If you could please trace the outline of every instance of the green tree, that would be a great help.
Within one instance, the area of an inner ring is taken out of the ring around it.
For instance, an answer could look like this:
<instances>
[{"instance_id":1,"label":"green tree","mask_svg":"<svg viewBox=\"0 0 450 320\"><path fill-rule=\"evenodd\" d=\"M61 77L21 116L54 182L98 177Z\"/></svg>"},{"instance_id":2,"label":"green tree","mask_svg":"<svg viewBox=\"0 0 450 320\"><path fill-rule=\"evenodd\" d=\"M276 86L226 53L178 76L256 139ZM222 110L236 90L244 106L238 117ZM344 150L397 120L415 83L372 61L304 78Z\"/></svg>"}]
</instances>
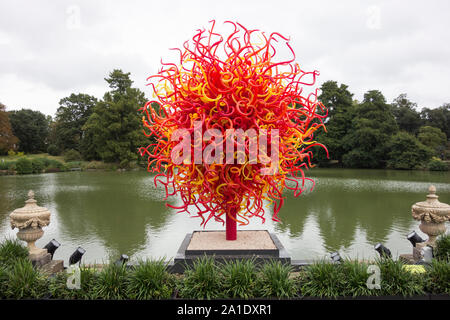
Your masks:
<instances>
[{"instance_id":1,"label":"green tree","mask_svg":"<svg viewBox=\"0 0 450 320\"><path fill-rule=\"evenodd\" d=\"M60 152L72 149L80 151L81 140L82 140L84 134L83 127L92 113L97 101L95 97L85 94L80 93L78 94L72 94L68 97L63 98L59 102L60 106L57 111L56 116L55 130L56 138L56 145Z\"/></svg>"},{"instance_id":2,"label":"green tree","mask_svg":"<svg viewBox=\"0 0 450 320\"><path fill-rule=\"evenodd\" d=\"M21 110L9 112L9 117L14 135L19 139L19 150L25 152L30 153L45 152L47 148L46 146L47 142L46 140L49 132L49 121L51 118L47 117L41 112L28 109L21 109Z\"/></svg>"},{"instance_id":3,"label":"green tree","mask_svg":"<svg viewBox=\"0 0 450 320\"><path fill-rule=\"evenodd\" d=\"M93 112L83 128L85 131L81 148L83 156L87 159L99 159L109 162L126 162L138 159L138 147L148 144L148 140L142 133L142 115L137 111L147 102L143 92L136 88L131 88L132 82L129 77L130 73L124 73L120 70L114 70L106 80L112 90L104 94L103 100L99 101L94 108Z\"/></svg>"},{"instance_id":4,"label":"green tree","mask_svg":"<svg viewBox=\"0 0 450 320\"><path fill-rule=\"evenodd\" d=\"M433 150L420 143L418 139L413 136L413 135L403 131L396 134L391 137L389 144L390 151L389 156L388 167L399 169L413 169L425 166L426 162L430 160L433 154Z\"/></svg>"},{"instance_id":5,"label":"green tree","mask_svg":"<svg viewBox=\"0 0 450 320\"><path fill-rule=\"evenodd\" d=\"M445 133L447 137L450 137L450 103L446 103L438 108L432 109L424 108L421 113L422 118L425 120L425 124L429 126L437 127L438 128Z\"/></svg>"},{"instance_id":6,"label":"green tree","mask_svg":"<svg viewBox=\"0 0 450 320\"><path fill-rule=\"evenodd\" d=\"M395 98L392 104L392 112L395 118L400 130L408 132L415 135L418 131L419 127L423 124L423 120L421 118L420 113L416 110L417 104L412 102L408 99L406 94L401 94L396 98Z\"/></svg>"},{"instance_id":7,"label":"green tree","mask_svg":"<svg viewBox=\"0 0 450 320\"><path fill-rule=\"evenodd\" d=\"M342 139L351 129L352 123L352 119L354 116L354 105L352 99L353 94L348 91L348 86L344 84L338 85L337 81L326 81L321 87L321 94L318 98L328 109L328 117L325 122L326 124L327 132L322 131L317 135L317 140L326 145L330 155L330 158L342 162L343 155L348 151L342 143ZM326 162L327 160L325 151L319 151L318 156L319 162Z\"/></svg>"},{"instance_id":8,"label":"green tree","mask_svg":"<svg viewBox=\"0 0 450 320\"><path fill-rule=\"evenodd\" d=\"M379 168L384 167L388 158L389 146L390 137L398 131L398 127L396 123L390 107L386 102L385 98L380 91L373 90L366 93L363 101L356 109L356 114L351 131L345 136L342 142L349 151L343 157L343 164L348 167L367 168Z\"/></svg>"},{"instance_id":9,"label":"green tree","mask_svg":"<svg viewBox=\"0 0 450 320\"><path fill-rule=\"evenodd\" d=\"M447 138L446 134L438 128L429 126L420 127L418 135L418 140L423 144L433 149L434 153L437 155L441 155L446 148Z\"/></svg>"},{"instance_id":10,"label":"green tree","mask_svg":"<svg viewBox=\"0 0 450 320\"><path fill-rule=\"evenodd\" d=\"M18 137L14 136L8 114L6 111L6 107L0 102L0 154L7 154L7 151L16 149L16 146L18 142Z\"/></svg>"}]
</instances>

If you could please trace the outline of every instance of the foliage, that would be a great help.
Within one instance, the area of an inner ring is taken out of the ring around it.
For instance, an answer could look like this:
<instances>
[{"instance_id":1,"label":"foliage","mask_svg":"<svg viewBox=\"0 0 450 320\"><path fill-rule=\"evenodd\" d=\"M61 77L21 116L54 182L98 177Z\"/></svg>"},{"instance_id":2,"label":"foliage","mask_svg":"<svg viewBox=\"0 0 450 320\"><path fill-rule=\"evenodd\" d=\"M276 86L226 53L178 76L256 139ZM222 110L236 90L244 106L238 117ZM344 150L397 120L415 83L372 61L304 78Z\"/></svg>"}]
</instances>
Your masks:
<instances>
[{"instance_id":1,"label":"foliage","mask_svg":"<svg viewBox=\"0 0 450 320\"><path fill-rule=\"evenodd\" d=\"M28 257L28 250L19 240L15 239L5 239L0 245L0 266L8 267L13 265L18 259L23 259Z\"/></svg>"},{"instance_id":2,"label":"foliage","mask_svg":"<svg viewBox=\"0 0 450 320\"><path fill-rule=\"evenodd\" d=\"M13 150L9 150L7 154L9 155L7 156L15 156L16 154L17 153Z\"/></svg>"},{"instance_id":3,"label":"foliage","mask_svg":"<svg viewBox=\"0 0 450 320\"><path fill-rule=\"evenodd\" d=\"M406 132L399 132L391 137L389 144L390 153L389 154L388 167L399 169L413 169L423 167L433 154L433 150L432 150L421 143L412 135Z\"/></svg>"},{"instance_id":4,"label":"foliage","mask_svg":"<svg viewBox=\"0 0 450 320\"><path fill-rule=\"evenodd\" d=\"M300 286L301 294L305 296L319 297L334 298L338 297L342 292L344 285L344 279L339 271L339 266L326 261L318 261L307 267Z\"/></svg>"},{"instance_id":5,"label":"foliage","mask_svg":"<svg viewBox=\"0 0 450 320\"><path fill-rule=\"evenodd\" d=\"M225 262L221 269L223 280L223 288L225 296L231 298L242 298L246 299L256 297L257 295L257 282L258 272L254 260L237 260L235 261L231 261Z\"/></svg>"},{"instance_id":6,"label":"foliage","mask_svg":"<svg viewBox=\"0 0 450 320\"><path fill-rule=\"evenodd\" d=\"M59 149L58 148L55 144L50 144L47 149L47 151L50 155L55 156L59 155L60 153Z\"/></svg>"},{"instance_id":7,"label":"foliage","mask_svg":"<svg viewBox=\"0 0 450 320\"><path fill-rule=\"evenodd\" d=\"M432 158L428 163L428 169L432 171L448 171L448 164L440 159L436 157L432 157Z\"/></svg>"},{"instance_id":8,"label":"foliage","mask_svg":"<svg viewBox=\"0 0 450 320\"><path fill-rule=\"evenodd\" d=\"M439 236L436 241L436 249L434 255L436 259L449 261L450 263L450 234L445 234L440 236Z\"/></svg>"},{"instance_id":9,"label":"foliage","mask_svg":"<svg viewBox=\"0 0 450 320\"><path fill-rule=\"evenodd\" d=\"M15 161L0 161L0 170L7 170L11 171L15 170Z\"/></svg>"},{"instance_id":10,"label":"foliage","mask_svg":"<svg viewBox=\"0 0 450 320\"><path fill-rule=\"evenodd\" d=\"M179 286L179 294L182 298L205 299L211 299L223 297L223 293L221 287L222 284L220 271L215 263L213 258L205 256L194 261L193 267L189 267L185 272L184 277Z\"/></svg>"},{"instance_id":11,"label":"foliage","mask_svg":"<svg viewBox=\"0 0 450 320\"><path fill-rule=\"evenodd\" d=\"M93 295L98 298L105 299L126 299L127 290L127 286L128 276L126 266L125 264L120 264L110 263L103 268L99 274L93 287Z\"/></svg>"},{"instance_id":12,"label":"foliage","mask_svg":"<svg viewBox=\"0 0 450 320\"><path fill-rule=\"evenodd\" d=\"M271 261L262 265L261 275L258 279L259 284L258 284L260 296L265 297L291 298L297 295L298 288L295 281L290 277L292 272L292 265L284 264L279 261Z\"/></svg>"},{"instance_id":13,"label":"foliage","mask_svg":"<svg viewBox=\"0 0 450 320\"><path fill-rule=\"evenodd\" d=\"M18 142L18 139L13 133L9 117L6 111L6 107L0 102L0 155L8 153L8 155L10 151L14 152L13 150Z\"/></svg>"},{"instance_id":14,"label":"foliage","mask_svg":"<svg viewBox=\"0 0 450 320\"><path fill-rule=\"evenodd\" d=\"M449 260L443 260L433 259L431 266L427 268L427 272L425 276L425 287L426 291L435 294L450 294L450 265Z\"/></svg>"},{"instance_id":15,"label":"foliage","mask_svg":"<svg viewBox=\"0 0 450 320\"><path fill-rule=\"evenodd\" d=\"M71 149L64 153L64 161L68 162L73 161L77 161L81 160L81 155L77 150Z\"/></svg>"},{"instance_id":16,"label":"foliage","mask_svg":"<svg viewBox=\"0 0 450 320\"><path fill-rule=\"evenodd\" d=\"M416 110L417 104L412 102L408 99L406 94L401 94L396 98L395 98L392 104L392 112L395 118L400 130L405 131L411 134L416 135L420 126L423 124L423 120L421 118L420 113Z\"/></svg>"},{"instance_id":17,"label":"foliage","mask_svg":"<svg viewBox=\"0 0 450 320\"><path fill-rule=\"evenodd\" d=\"M381 279L381 294L386 295L391 295L410 296L424 293L424 284L420 275L415 274L408 271L403 268L404 264L399 260L396 261L391 259L378 259L376 263L380 269Z\"/></svg>"},{"instance_id":18,"label":"foliage","mask_svg":"<svg viewBox=\"0 0 450 320\"><path fill-rule=\"evenodd\" d=\"M442 154L446 146L447 140L447 135L438 128L429 126L424 126L419 128L418 138L421 143L431 148L435 151L436 155Z\"/></svg>"},{"instance_id":19,"label":"foliage","mask_svg":"<svg viewBox=\"0 0 450 320\"><path fill-rule=\"evenodd\" d=\"M344 154L348 151L342 143L343 137L351 131L352 123L352 119L354 116L354 107L352 99L353 94L348 91L348 86L344 84L338 85L336 81L326 81L321 87L322 94L318 97L328 109L328 117L326 121L327 132L320 131L317 137L317 140L326 145L328 149L331 159L335 159L341 162ZM325 153L322 148L318 148L318 159L320 163L327 162L328 160Z\"/></svg>"},{"instance_id":20,"label":"foliage","mask_svg":"<svg viewBox=\"0 0 450 320\"><path fill-rule=\"evenodd\" d=\"M172 297L175 287L175 281L173 276L167 272L167 264L162 260L158 260L154 261L141 261L131 272L128 285L128 295L130 299L168 299Z\"/></svg>"},{"instance_id":21,"label":"foliage","mask_svg":"<svg viewBox=\"0 0 450 320\"><path fill-rule=\"evenodd\" d=\"M57 274L53 277L49 279L48 290L51 298L58 299L93 299L98 298L95 294L95 289L94 287L97 282L98 276L98 272L92 269L85 266L81 266L80 271L80 289L69 289L67 286L67 282L69 275L65 272L61 272Z\"/></svg>"},{"instance_id":22,"label":"foliage","mask_svg":"<svg viewBox=\"0 0 450 320\"><path fill-rule=\"evenodd\" d=\"M14 135L19 139L19 150L28 153L36 153L40 151L46 151L46 141L49 131L49 119L41 112L28 109L22 109L18 111L9 111L9 117Z\"/></svg>"},{"instance_id":23,"label":"foliage","mask_svg":"<svg viewBox=\"0 0 450 320\"><path fill-rule=\"evenodd\" d=\"M450 137L450 103L446 103L441 106L435 109L423 108L421 114L422 119L424 119L426 125L438 128L445 133L447 137Z\"/></svg>"},{"instance_id":24,"label":"foliage","mask_svg":"<svg viewBox=\"0 0 450 320\"><path fill-rule=\"evenodd\" d=\"M97 101L95 97L83 93L75 94L72 93L69 97L64 98L59 101L60 106L56 113L55 129L56 139L56 143L58 150L68 150L72 149L80 151L81 149L81 143L84 133L83 127L92 113ZM77 159L70 159L73 160L80 160L81 158Z\"/></svg>"},{"instance_id":25,"label":"foliage","mask_svg":"<svg viewBox=\"0 0 450 320\"><path fill-rule=\"evenodd\" d=\"M96 104L92 114L84 126L85 134L82 144L82 151L84 158L88 160L99 159L108 162L120 162L124 160L136 160L138 156L138 148L143 145L147 145L148 142L141 130L142 120L140 115L138 109L144 106L146 102L143 92L138 89L131 87L132 82L129 78L130 73L124 73L120 70L115 70L109 74L109 78L105 79L113 90L106 93L101 101Z\"/></svg>"},{"instance_id":26,"label":"foliage","mask_svg":"<svg viewBox=\"0 0 450 320\"><path fill-rule=\"evenodd\" d=\"M23 157L22 157L18 159L15 164L16 165L16 169L19 174L29 174L33 172L32 162L27 158Z\"/></svg>"},{"instance_id":27,"label":"foliage","mask_svg":"<svg viewBox=\"0 0 450 320\"><path fill-rule=\"evenodd\" d=\"M353 121L353 128L344 138L342 142L350 151L343 156L343 164L348 167L361 168L381 168L385 166L385 161L387 160L389 148L388 144L390 137L398 131L398 127L390 108L381 92L375 90L367 92L364 96L364 100L356 109L356 115Z\"/></svg>"},{"instance_id":28,"label":"foliage","mask_svg":"<svg viewBox=\"0 0 450 320\"><path fill-rule=\"evenodd\" d=\"M35 158L31 159L32 168L32 172L35 173L40 173L44 170L45 166L43 159L39 158Z\"/></svg>"},{"instance_id":29,"label":"foliage","mask_svg":"<svg viewBox=\"0 0 450 320\"><path fill-rule=\"evenodd\" d=\"M33 267L31 261L27 258L20 258L15 261L11 269L7 271L8 280L6 290L6 297L9 298L19 299L28 298L42 298L46 292L47 285L47 281L44 275L39 272L40 271Z\"/></svg>"}]
</instances>

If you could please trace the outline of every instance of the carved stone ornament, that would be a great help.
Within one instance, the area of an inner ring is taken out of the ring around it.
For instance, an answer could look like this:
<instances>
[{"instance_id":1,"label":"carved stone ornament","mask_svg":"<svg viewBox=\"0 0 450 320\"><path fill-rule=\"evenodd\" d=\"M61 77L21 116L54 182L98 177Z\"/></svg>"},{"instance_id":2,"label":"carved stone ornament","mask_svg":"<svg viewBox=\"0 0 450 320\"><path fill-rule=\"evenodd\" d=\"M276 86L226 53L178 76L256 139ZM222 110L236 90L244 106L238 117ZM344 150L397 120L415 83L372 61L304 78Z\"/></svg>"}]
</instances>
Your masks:
<instances>
[{"instance_id":1,"label":"carved stone ornament","mask_svg":"<svg viewBox=\"0 0 450 320\"><path fill-rule=\"evenodd\" d=\"M420 230L429 236L428 241L424 244L428 244L434 247L436 238L439 234L445 233L446 229L445 222L450 220L450 205L438 201L438 197L436 194L436 188L432 184L429 188L429 193L426 201L416 203L412 207L412 216L415 220L422 221L419 226Z\"/></svg>"},{"instance_id":2,"label":"carved stone ornament","mask_svg":"<svg viewBox=\"0 0 450 320\"><path fill-rule=\"evenodd\" d=\"M20 229L16 236L21 240L27 242L30 255L36 255L43 254L48 251L44 249L40 249L35 246L35 241L42 237L43 234L42 227L49 225L50 221L50 211L46 208L38 206L37 202L34 198L34 192L30 190L28 194L29 199L24 203L26 203L24 207L14 210L10 215L10 223L12 229L16 228Z\"/></svg>"}]
</instances>

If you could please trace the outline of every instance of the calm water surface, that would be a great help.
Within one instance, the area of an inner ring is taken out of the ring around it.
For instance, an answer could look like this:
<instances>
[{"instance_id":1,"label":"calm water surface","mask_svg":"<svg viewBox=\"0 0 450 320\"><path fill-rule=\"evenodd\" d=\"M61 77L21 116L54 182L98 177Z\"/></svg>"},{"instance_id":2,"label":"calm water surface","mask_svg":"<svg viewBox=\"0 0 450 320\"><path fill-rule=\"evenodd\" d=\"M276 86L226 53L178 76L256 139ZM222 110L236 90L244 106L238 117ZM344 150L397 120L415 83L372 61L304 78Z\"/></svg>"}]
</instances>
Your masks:
<instances>
[{"instance_id":1,"label":"calm water surface","mask_svg":"<svg viewBox=\"0 0 450 320\"><path fill-rule=\"evenodd\" d=\"M128 254L132 259L152 257L173 258L186 233L199 229L200 220L191 218L186 214L179 214L164 205L162 189L154 187L152 175L143 171L133 172L76 172L15 176L0 176L0 239L13 236L18 230L10 230L8 215L16 208L24 206L28 190L34 189L39 206L47 207L52 213L50 225L45 230L43 238L37 241L37 245L42 247L54 237L63 245L55 252L55 259L64 259L66 264L71 253L80 245L87 250L83 259L85 263L104 262L123 253ZM411 246L404 236L414 229L424 237L418 228L418 223L411 218L411 205L425 199L429 185L434 183L441 202L450 203L450 173L409 171L326 169L313 169L308 175L315 178L316 186L313 191L304 193L296 199L287 191L285 204L279 214L280 223L275 223L270 219L272 212L267 208L265 225L258 219L253 219L249 226L238 227L243 230L264 229L275 232L294 259L320 259L331 251L339 250L346 257L370 258L376 256L372 245L382 241L395 255L411 252ZM224 229L220 223L210 221L206 229ZM176 204L178 199L172 198L169 203Z\"/></svg>"}]
</instances>

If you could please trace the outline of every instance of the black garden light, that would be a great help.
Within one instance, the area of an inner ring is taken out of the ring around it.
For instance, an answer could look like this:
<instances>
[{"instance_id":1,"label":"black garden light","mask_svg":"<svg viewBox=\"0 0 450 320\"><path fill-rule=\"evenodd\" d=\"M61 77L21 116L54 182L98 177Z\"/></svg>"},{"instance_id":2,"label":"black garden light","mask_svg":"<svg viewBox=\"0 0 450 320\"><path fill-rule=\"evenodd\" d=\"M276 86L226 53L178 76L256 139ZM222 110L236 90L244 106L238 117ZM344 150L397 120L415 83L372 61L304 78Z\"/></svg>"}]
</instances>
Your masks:
<instances>
[{"instance_id":1,"label":"black garden light","mask_svg":"<svg viewBox=\"0 0 450 320\"><path fill-rule=\"evenodd\" d=\"M417 243L421 243L425 241L425 240L420 237L415 231L413 231L407 235L407 239L410 241L414 248L415 247Z\"/></svg>"},{"instance_id":2,"label":"black garden light","mask_svg":"<svg viewBox=\"0 0 450 320\"><path fill-rule=\"evenodd\" d=\"M377 243L374 247L376 251L380 254L380 257L385 258L391 258L391 251L382 244L381 243Z\"/></svg>"},{"instance_id":3,"label":"black garden light","mask_svg":"<svg viewBox=\"0 0 450 320\"><path fill-rule=\"evenodd\" d=\"M129 256L125 254L122 254L119 259L114 263L117 265L122 265L127 263L129 259Z\"/></svg>"},{"instance_id":4,"label":"black garden light","mask_svg":"<svg viewBox=\"0 0 450 320\"><path fill-rule=\"evenodd\" d=\"M333 262L333 263L337 263L338 264L342 262L342 259L339 253L340 252L334 252L330 254L331 258Z\"/></svg>"},{"instance_id":5,"label":"black garden light","mask_svg":"<svg viewBox=\"0 0 450 320\"><path fill-rule=\"evenodd\" d=\"M86 251L86 250L81 247L78 247L72 255L70 256L69 261L69 265L75 264L77 263L81 264L81 259L82 257Z\"/></svg>"},{"instance_id":6,"label":"black garden light","mask_svg":"<svg viewBox=\"0 0 450 320\"><path fill-rule=\"evenodd\" d=\"M51 254L51 258L53 259L53 256L55 252L60 246L61 245L57 240L53 239L43 248L48 250L46 251Z\"/></svg>"}]
</instances>

